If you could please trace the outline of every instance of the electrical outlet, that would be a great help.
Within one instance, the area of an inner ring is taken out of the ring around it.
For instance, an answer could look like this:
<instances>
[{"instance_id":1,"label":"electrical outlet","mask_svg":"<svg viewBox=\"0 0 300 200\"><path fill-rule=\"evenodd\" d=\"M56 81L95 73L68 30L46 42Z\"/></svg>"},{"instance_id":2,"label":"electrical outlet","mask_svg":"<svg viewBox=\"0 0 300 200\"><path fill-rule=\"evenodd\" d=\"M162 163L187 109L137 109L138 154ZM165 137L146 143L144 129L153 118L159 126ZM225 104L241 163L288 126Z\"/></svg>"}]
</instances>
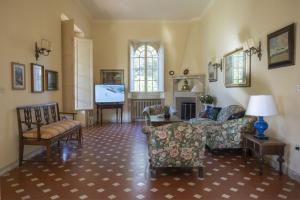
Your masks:
<instances>
[{"instance_id":1,"label":"electrical outlet","mask_svg":"<svg viewBox=\"0 0 300 200\"><path fill-rule=\"evenodd\" d=\"M300 92L300 84L297 84L296 87L296 91L299 92Z\"/></svg>"},{"instance_id":2,"label":"electrical outlet","mask_svg":"<svg viewBox=\"0 0 300 200\"><path fill-rule=\"evenodd\" d=\"M295 150L300 151L300 145L295 145Z\"/></svg>"}]
</instances>

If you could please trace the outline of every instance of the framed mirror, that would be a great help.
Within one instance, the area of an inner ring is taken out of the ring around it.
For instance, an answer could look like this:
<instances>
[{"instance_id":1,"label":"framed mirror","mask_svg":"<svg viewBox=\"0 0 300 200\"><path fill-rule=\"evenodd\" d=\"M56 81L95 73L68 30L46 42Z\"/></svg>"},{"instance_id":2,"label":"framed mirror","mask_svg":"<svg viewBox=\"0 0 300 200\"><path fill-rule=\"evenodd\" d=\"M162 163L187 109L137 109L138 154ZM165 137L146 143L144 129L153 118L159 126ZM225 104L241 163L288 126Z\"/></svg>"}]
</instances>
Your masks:
<instances>
[{"instance_id":1,"label":"framed mirror","mask_svg":"<svg viewBox=\"0 0 300 200\"><path fill-rule=\"evenodd\" d=\"M250 57L246 55L242 48L241 48L229 53L224 56L224 65L225 73L224 71L225 76L224 81L225 79L225 87L229 88L230 87L250 87L251 85L251 77L250 72L251 64Z\"/></svg>"},{"instance_id":2,"label":"framed mirror","mask_svg":"<svg viewBox=\"0 0 300 200\"><path fill-rule=\"evenodd\" d=\"M44 92L44 66L39 64L31 63L31 89L32 93L40 93Z\"/></svg>"},{"instance_id":3,"label":"framed mirror","mask_svg":"<svg viewBox=\"0 0 300 200\"><path fill-rule=\"evenodd\" d=\"M217 80L217 67L212 64L212 62L209 62L208 67L208 78L209 82L216 82Z\"/></svg>"}]
</instances>

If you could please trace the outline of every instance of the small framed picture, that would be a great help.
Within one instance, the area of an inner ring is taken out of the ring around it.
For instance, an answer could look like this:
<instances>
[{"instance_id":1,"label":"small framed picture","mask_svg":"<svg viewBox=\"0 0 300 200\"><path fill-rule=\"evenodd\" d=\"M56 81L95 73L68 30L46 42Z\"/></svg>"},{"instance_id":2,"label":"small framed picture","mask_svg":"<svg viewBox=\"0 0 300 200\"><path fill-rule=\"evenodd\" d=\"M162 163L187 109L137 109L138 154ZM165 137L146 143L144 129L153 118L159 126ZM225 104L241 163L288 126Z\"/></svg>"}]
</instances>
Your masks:
<instances>
[{"instance_id":1,"label":"small framed picture","mask_svg":"<svg viewBox=\"0 0 300 200\"><path fill-rule=\"evenodd\" d=\"M26 81L25 66L26 65L14 62L13 62L11 63L12 85L12 89L15 90L25 90L26 88Z\"/></svg>"},{"instance_id":2,"label":"small framed picture","mask_svg":"<svg viewBox=\"0 0 300 200\"><path fill-rule=\"evenodd\" d=\"M45 80L46 86L45 84L45 89L49 91L53 91L58 90L58 72L50 70L45 70Z\"/></svg>"},{"instance_id":3,"label":"small framed picture","mask_svg":"<svg viewBox=\"0 0 300 200\"><path fill-rule=\"evenodd\" d=\"M124 84L124 70L120 69L116 69L118 70L101 70L100 73L101 82L104 84Z\"/></svg>"},{"instance_id":4,"label":"small framed picture","mask_svg":"<svg viewBox=\"0 0 300 200\"><path fill-rule=\"evenodd\" d=\"M290 66L295 64L295 24L292 24L268 35L268 68L271 69L282 67Z\"/></svg>"},{"instance_id":5,"label":"small framed picture","mask_svg":"<svg viewBox=\"0 0 300 200\"><path fill-rule=\"evenodd\" d=\"M208 66L208 70L209 82L216 82L217 80L217 67L212 64L212 62L209 62Z\"/></svg>"},{"instance_id":6,"label":"small framed picture","mask_svg":"<svg viewBox=\"0 0 300 200\"><path fill-rule=\"evenodd\" d=\"M42 93L44 90L44 66L37 64L31 63L31 89L32 93Z\"/></svg>"}]
</instances>

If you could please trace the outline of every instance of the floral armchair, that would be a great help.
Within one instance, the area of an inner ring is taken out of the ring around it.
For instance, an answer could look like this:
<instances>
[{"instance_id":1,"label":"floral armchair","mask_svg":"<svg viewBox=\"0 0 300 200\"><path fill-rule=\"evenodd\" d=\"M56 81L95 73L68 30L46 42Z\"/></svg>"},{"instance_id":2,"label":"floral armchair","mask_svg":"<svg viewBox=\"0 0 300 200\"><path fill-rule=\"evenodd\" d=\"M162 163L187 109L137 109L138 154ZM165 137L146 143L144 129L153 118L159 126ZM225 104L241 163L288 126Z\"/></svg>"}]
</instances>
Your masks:
<instances>
[{"instance_id":1,"label":"floral armchair","mask_svg":"<svg viewBox=\"0 0 300 200\"><path fill-rule=\"evenodd\" d=\"M206 144L211 150L222 149L228 149L241 148L242 140L242 134L250 134L255 132L254 126L255 120L256 122L256 117L245 116L240 118L232 119L231 118L233 115L245 111L243 107L236 105L229 105L231 106L224 107L219 113L216 121L209 119L205 118L201 118L195 119L190 120L190 123L194 125L202 126L203 129L206 135Z\"/></svg>"},{"instance_id":2,"label":"floral armchair","mask_svg":"<svg viewBox=\"0 0 300 200\"><path fill-rule=\"evenodd\" d=\"M197 167L199 177L203 177L203 163L205 147L206 137L203 130L202 126L193 126L192 124L184 122L180 122L157 127L147 126L143 127L143 133L147 134L148 142L148 148L149 154L150 168L154 174L156 168L165 167Z\"/></svg>"},{"instance_id":3,"label":"floral armchair","mask_svg":"<svg viewBox=\"0 0 300 200\"><path fill-rule=\"evenodd\" d=\"M166 106L160 105L151 105L153 106L148 106L144 108L143 113L144 118L145 116L146 125L150 125L150 115L163 115L164 113L164 107ZM171 115L175 115L176 113L172 106L170 106L170 113Z\"/></svg>"}]
</instances>

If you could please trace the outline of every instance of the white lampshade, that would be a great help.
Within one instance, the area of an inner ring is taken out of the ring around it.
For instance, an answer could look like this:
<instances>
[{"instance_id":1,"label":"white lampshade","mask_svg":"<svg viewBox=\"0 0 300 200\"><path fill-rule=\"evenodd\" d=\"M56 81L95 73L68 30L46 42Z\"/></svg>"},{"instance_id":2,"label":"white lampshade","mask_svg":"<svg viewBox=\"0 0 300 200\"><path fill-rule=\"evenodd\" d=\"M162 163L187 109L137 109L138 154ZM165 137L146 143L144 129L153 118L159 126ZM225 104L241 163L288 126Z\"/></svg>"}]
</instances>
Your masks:
<instances>
[{"instance_id":1,"label":"white lampshade","mask_svg":"<svg viewBox=\"0 0 300 200\"><path fill-rule=\"evenodd\" d=\"M277 109L272 95L254 95L256 96L251 96L249 101L247 111L246 110L246 115L259 116L263 116L261 117L268 116L272 116L278 114Z\"/></svg>"}]
</instances>

